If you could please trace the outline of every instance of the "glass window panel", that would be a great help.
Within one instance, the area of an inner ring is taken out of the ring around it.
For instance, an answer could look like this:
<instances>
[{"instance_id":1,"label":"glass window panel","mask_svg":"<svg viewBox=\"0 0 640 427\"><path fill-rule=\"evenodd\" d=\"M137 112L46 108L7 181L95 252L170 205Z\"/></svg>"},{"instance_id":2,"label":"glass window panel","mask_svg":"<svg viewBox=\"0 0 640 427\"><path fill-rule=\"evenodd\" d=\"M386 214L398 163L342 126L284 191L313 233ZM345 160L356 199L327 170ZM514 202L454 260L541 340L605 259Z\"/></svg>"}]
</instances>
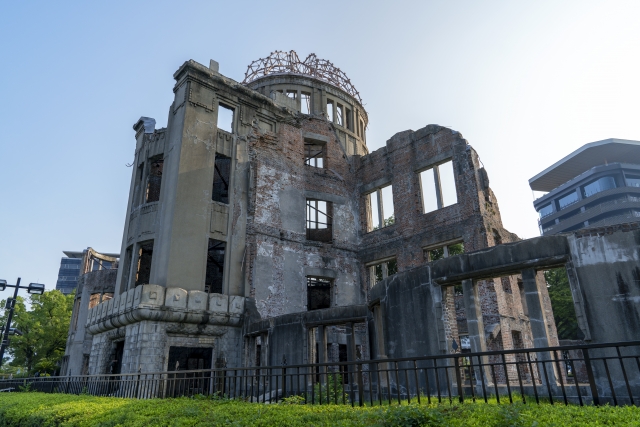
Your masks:
<instances>
[{"instance_id":1,"label":"glass window panel","mask_svg":"<svg viewBox=\"0 0 640 427\"><path fill-rule=\"evenodd\" d=\"M438 172L439 172L442 195L442 207L450 206L451 205L457 203L457 197L454 172L452 161L449 161L438 166Z\"/></svg>"},{"instance_id":2,"label":"glass window panel","mask_svg":"<svg viewBox=\"0 0 640 427\"><path fill-rule=\"evenodd\" d=\"M585 185L583 192L584 197L588 197L597 193L611 189L616 188L615 181L614 177L603 177L589 184Z\"/></svg>"},{"instance_id":3,"label":"glass window panel","mask_svg":"<svg viewBox=\"0 0 640 427\"><path fill-rule=\"evenodd\" d=\"M433 169L429 169L420 173L421 184L422 188L422 195L424 214L438 209L434 173Z\"/></svg>"},{"instance_id":4,"label":"glass window panel","mask_svg":"<svg viewBox=\"0 0 640 427\"><path fill-rule=\"evenodd\" d=\"M558 201L560 209L562 209L578 201L578 195L574 190L573 192L559 199Z\"/></svg>"},{"instance_id":5,"label":"glass window panel","mask_svg":"<svg viewBox=\"0 0 640 427\"><path fill-rule=\"evenodd\" d=\"M392 187L391 185L381 188L383 208L384 220L383 226L391 225L395 222Z\"/></svg>"},{"instance_id":6,"label":"glass window panel","mask_svg":"<svg viewBox=\"0 0 640 427\"><path fill-rule=\"evenodd\" d=\"M548 204L540 209L538 212L539 212L540 218L543 218L553 213L553 206L550 204Z\"/></svg>"},{"instance_id":7,"label":"glass window panel","mask_svg":"<svg viewBox=\"0 0 640 427\"><path fill-rule=\"evenodd\" d=\"M627 186L638 187L640 187L640 177L638 176L627 176L626 179Z\"/></svg>"}]
</instances>

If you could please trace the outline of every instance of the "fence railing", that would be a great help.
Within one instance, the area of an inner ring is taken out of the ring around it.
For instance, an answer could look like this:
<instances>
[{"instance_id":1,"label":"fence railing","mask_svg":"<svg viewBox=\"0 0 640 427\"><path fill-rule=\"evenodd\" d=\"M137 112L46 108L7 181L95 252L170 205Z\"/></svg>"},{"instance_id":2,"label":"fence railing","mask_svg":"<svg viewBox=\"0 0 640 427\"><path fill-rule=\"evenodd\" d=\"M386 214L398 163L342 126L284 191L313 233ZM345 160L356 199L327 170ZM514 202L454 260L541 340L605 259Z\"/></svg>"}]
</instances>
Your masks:
<instances>
[{"instance_id":1,"label":"fence railing","mask_svg":"<svg viewBox=\"0 0 640 427\"><path fill-rule=\"evenodd\" d=\"M461 353L413 358L385 359L281 366L239 367L183 371L59 377L45 377L0 379L0 390L13 391L33 390L50 393L66 393L146 399L201 395L240 399L250 402L273 403L298 395L297 403L368 405L378 405L407 402L427 403L440 402L488 401L494 399L501 403L518 401L539 403L636 405L640 404L640 341L589 345L582 345L474 353Z\"/></svg>"}]
</instances>

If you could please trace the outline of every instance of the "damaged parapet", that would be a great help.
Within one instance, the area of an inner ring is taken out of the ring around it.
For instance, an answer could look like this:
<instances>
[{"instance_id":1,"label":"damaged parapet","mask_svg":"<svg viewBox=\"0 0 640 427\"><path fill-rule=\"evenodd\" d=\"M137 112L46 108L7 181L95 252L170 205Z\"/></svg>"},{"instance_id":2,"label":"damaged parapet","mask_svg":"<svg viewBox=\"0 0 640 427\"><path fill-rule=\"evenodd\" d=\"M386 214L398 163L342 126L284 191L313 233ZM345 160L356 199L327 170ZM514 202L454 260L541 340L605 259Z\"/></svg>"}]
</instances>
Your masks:
<instances>
[{"instance_id":1,"label":"damaged parapet","mask_svg":"<svg viewBox=\"0 0 640 427\"><path fill-rule=\"evenodd\" d=\"M122 327L141 321L153 321L168 322L172 324L167 330L174 333L195 333L205 335L220 335L224 332L215 327L224 325L235 326L240 324L244 310L244 297L215 294L210 294L200 291L188 291L180 288L146 284L125 292L109 301L90 310L87 319L86 326L91 333L95 334Z\"/></svg>"}]
</instances>

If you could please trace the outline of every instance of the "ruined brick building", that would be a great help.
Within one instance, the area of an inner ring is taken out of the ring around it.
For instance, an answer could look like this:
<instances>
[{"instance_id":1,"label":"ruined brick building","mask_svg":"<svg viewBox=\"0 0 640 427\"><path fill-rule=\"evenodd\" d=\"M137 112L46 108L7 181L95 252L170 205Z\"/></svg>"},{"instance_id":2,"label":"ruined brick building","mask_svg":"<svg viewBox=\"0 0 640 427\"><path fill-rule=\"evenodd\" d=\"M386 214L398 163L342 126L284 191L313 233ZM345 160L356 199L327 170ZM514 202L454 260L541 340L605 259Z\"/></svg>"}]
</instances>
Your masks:
<instances>
[{"instance_id":1,"label":"ruined brick building","mask_svg":"<svg viewBox=\"0 0 640 427\"><path fill-rule=\"evenodd\" d=\"M86 325L92 336L89 373L162 371L226 366L258 365L404 356L395 339L393 325L380 326L385 313L368 292L378 282L442 258L518 240L502 226L498 205L477 154L459 132L436 124L397 133L382 148L369 153L366 137L368 117L358 92L345 74L329 62L311 55L302 62L294 52L276 52L251 64L242 83L221 75L214 60L208 68L190 59L175 72L174 101L169 107L167 128L155 129L155 119L143 117L133 126L136 133L135 157L114 298L96 305L87 312ZM521 281L517 275L477 282L488 348L532 347L532 338ZM461 286L439 287L432 306L438 321L423 333L437 336L439 353L470 348ZM546 315L551 344L555 344L553 316ZM545 286L539 286L545 311L551 311Z\"/></svg>"}]
</instances>

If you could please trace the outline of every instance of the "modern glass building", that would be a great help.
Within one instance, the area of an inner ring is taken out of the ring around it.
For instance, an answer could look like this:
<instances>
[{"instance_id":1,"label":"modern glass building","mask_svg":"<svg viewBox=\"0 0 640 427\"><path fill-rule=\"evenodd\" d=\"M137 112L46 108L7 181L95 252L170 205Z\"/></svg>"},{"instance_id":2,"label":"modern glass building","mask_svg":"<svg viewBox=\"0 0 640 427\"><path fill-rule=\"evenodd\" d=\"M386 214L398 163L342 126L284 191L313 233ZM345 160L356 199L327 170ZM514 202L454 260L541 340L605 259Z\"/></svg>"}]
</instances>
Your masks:
<instances>
[{"instance_id":1,"label":"modern glass building","mask_svg":"<svg viewBox=\"0 0 640 427\"><path fill-rule=\"evenodd\" d=\"M68 256L62 257L56 285L56 290L60 291L64 294L68 294L74 291L77 286L77 282L81 267L83 252L75 252L67 251L63 253Z\"/></svg>"},{"instance_id":2,"label":"modern glass building","mask_svg":"<svg viewBox=\"0 0 640 427\"><path fill-rule=\"evenodd\" d=\"M603 226L640 221L640 141L608 139L587 144L567 156L529 180L530 188L535 191L547 193L534 201L534 206L539 215L540 234L547 235L573 231L581 228Z\"/></svg>"}]
</instances>

